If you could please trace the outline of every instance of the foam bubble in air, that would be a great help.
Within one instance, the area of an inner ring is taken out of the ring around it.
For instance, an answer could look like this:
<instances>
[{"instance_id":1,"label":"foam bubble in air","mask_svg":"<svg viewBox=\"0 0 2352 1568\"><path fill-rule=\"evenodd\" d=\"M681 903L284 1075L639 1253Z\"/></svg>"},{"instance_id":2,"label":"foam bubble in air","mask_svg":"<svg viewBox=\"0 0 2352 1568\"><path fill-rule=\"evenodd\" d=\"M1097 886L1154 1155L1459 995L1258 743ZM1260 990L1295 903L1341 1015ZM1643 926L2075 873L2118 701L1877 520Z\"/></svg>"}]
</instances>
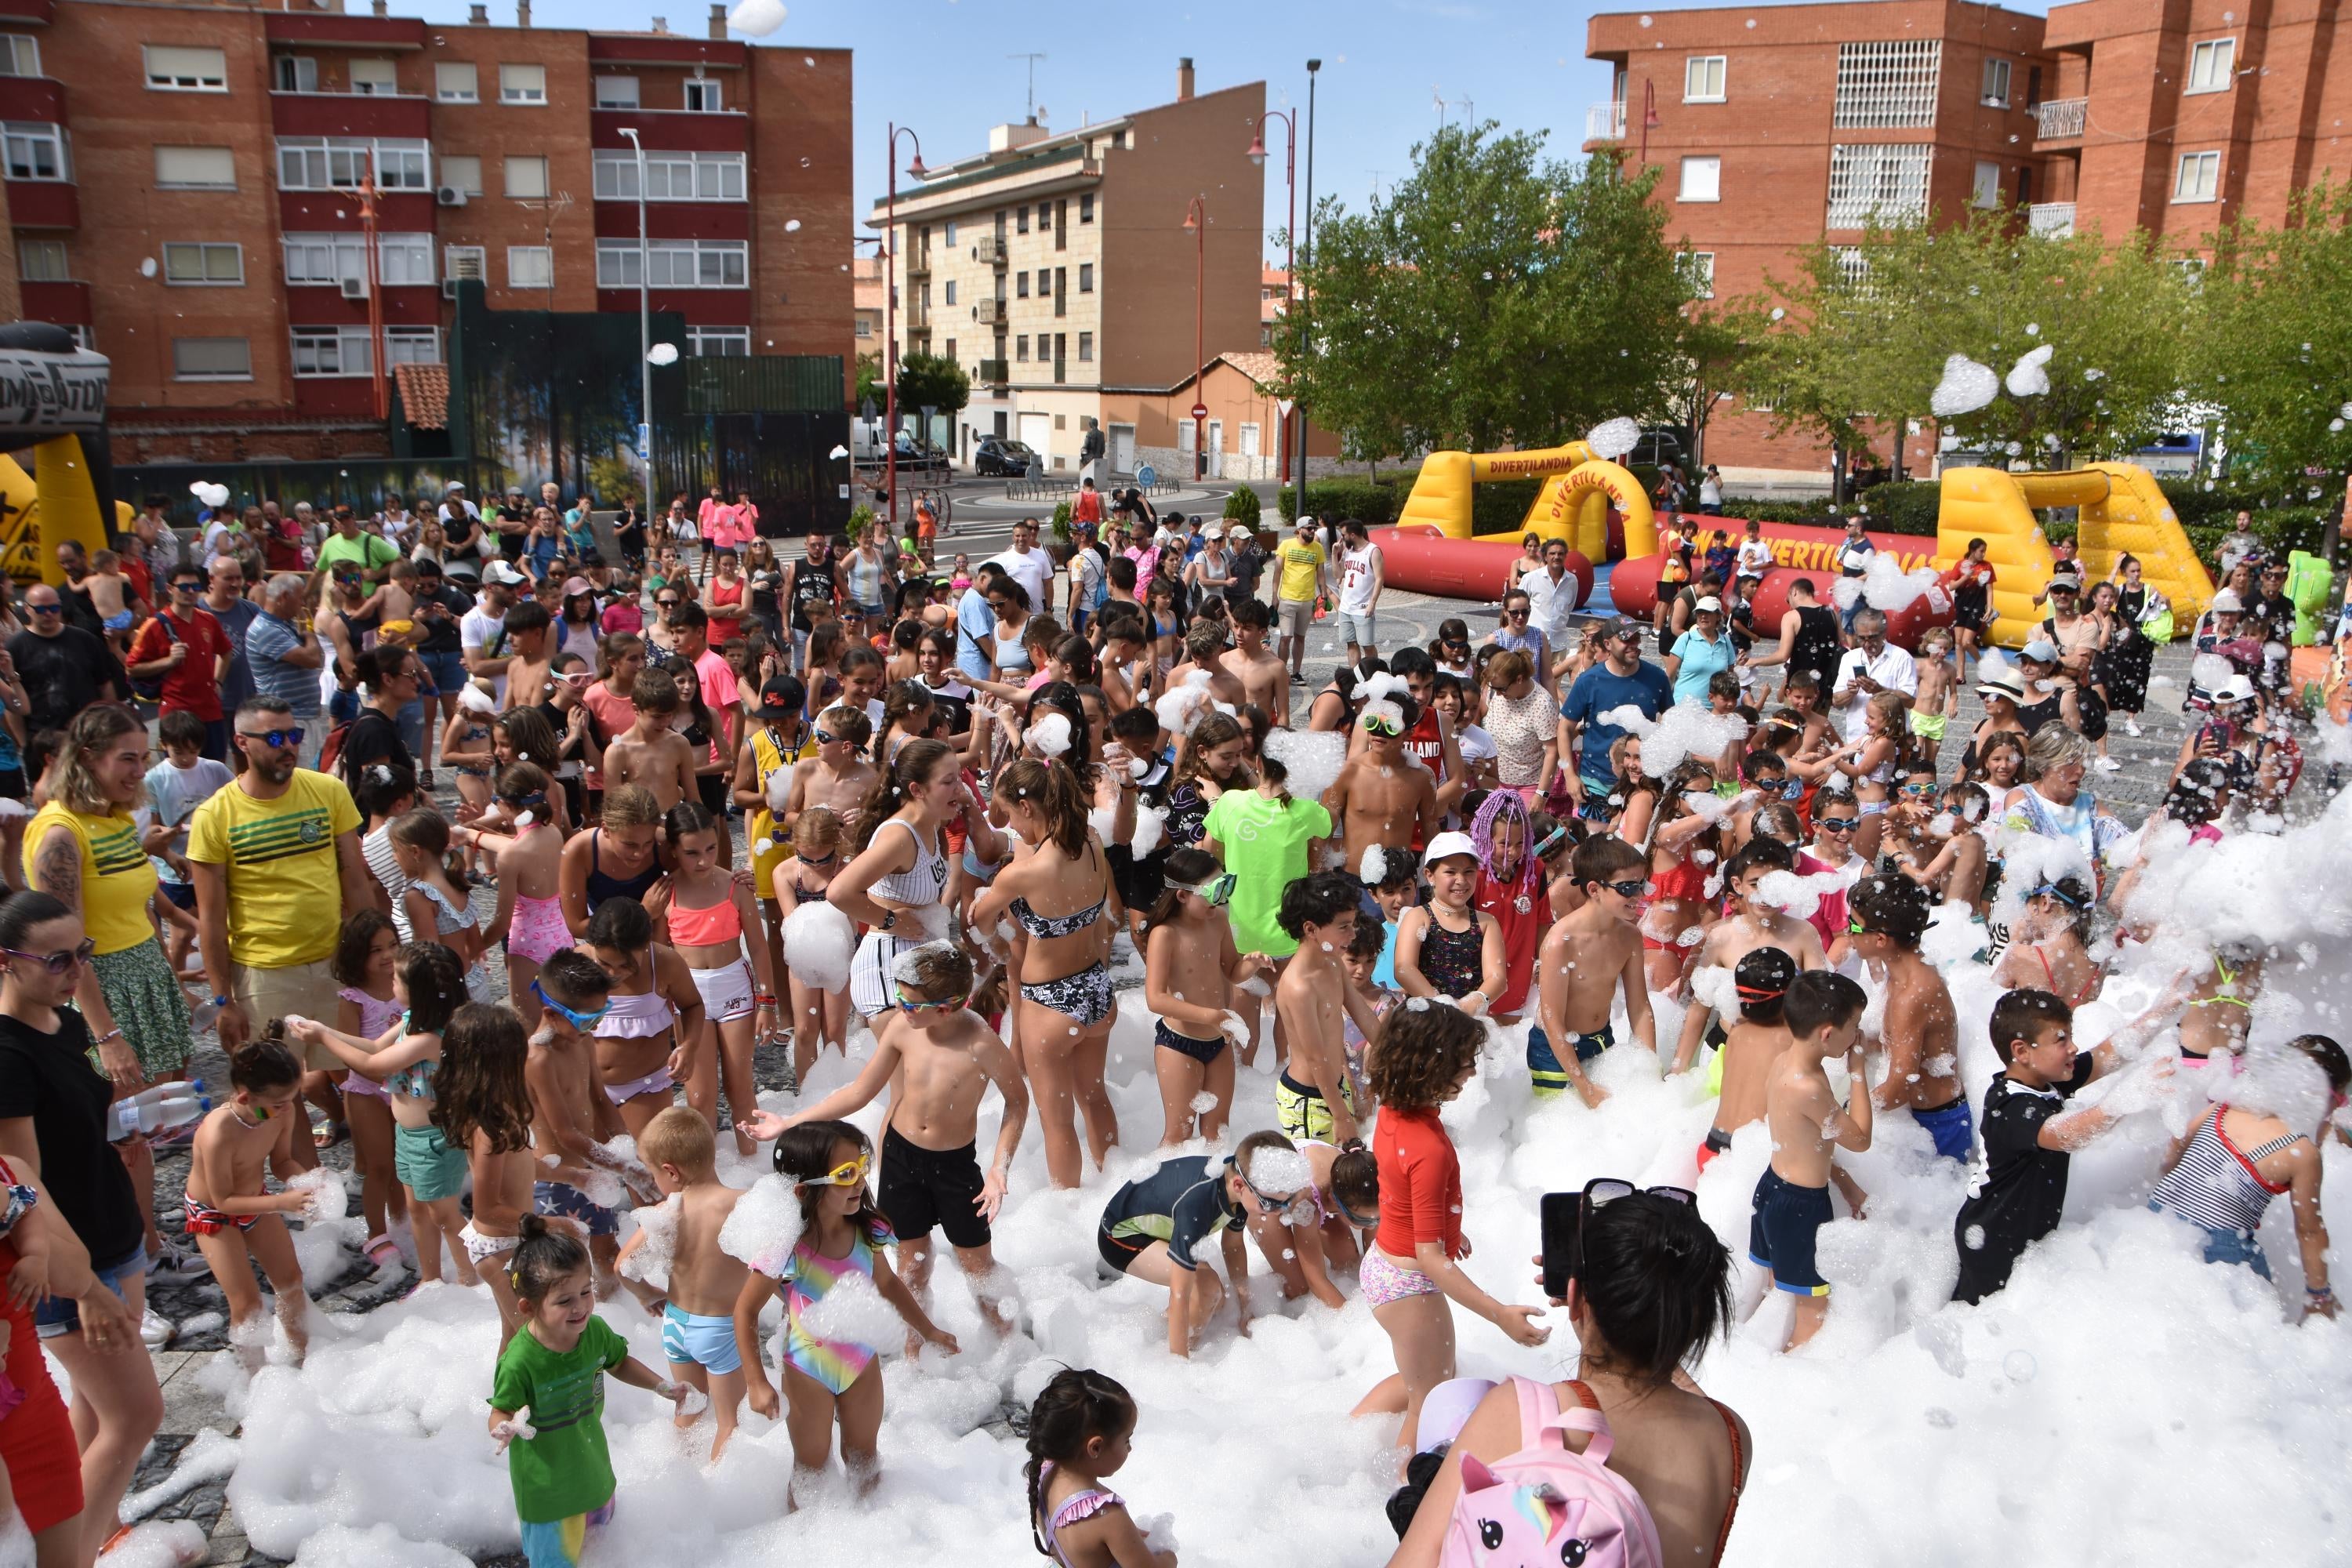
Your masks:
<instances>
[{"instance_id":1,"label":"foam bubble in air","mask_svg":"<svg viewBox=\"0 0 2352 1568\"><path fill-rule=\"evenodd\" d=\"M1603 421L1591 429L1585 437L1586 444L1597 457L1613 461L1633 451L1640 441L1641 426L1634 418L1621 416Z\"/></svg>"},{"instance_id":2,"label":"foam bubble in air","mask_svg":"<svg viewBox=\"0 0 2352 1568\"><path fill-rule=\"evenodd\" d=\"M1343 732L1278 729L1270 731L1264 744L1265 755L1282 763L1288 773L1285 786L1295 799L1318 800L1338 776L1346 760L1348 738Z\"/></svg>"},{"instance_id":3,"label":"foam bubble in air","mask_svg":"<svg viewBox=\"0 0 2352 1568\"><path fill-rule=\"evenodd\" d=\"M783 920L780 934L787 964L797 979L820 991L838 991L846 986L856 943L855 929L847 915L829 902L820 901L799 906Z\"/></svg>"},{"instance_id":4,"label":"foam bubble in air","mask_svg":"<svg viewBox=\"0 0 2352 1568\"><path fill-rule=\"evenodd\" d=\"M2051 384L2046 367L2054 352L2053 344L2042 343L2020 357L2005 379L2005 386L2012 397L2032 396L2047 393Z\"/></svg>"},{"instance_id":5,"label":"foam bubble in air","mask_svg":"<svg viewBox=\"0 0 2352 1568\"><path fill-rule=\"evenodd\" d=\"M1956 353L1948 357L1941 378L1931 395L1931 412L1938 417L1949 417L1979 410L1991 403L2000 389L2000 376L1991 368Z\"/></svg>"},{"instance_id":6,"label":"foam bubble in air","mask_svg":"<svg viewBox=\"0 0 2352 1568\"><path fill-rule=\"evenodd\" d=\"M1168 812L1139 802L1136 808L1134 826L1129 844L1130 856L1138 860L1150 856L1161 843Z\"/></svg>"},{"instance_id":7,"label":"foam bubble in air","mask_svg":"<svg viewBox=\"0 0 2352 1568\"><path fill-rule=\"evenodd\" d=\"M1871 607L1891 615L1905 609L1921 597L1940 596L1937 571L1929 564L1906 574L1891 552L1880 552L1873 555L1859 585L1863 596ZM1841 578L1841 584L1853 580Z\"/></svg>"},{"instance_id":8,"label":"foam bubble in air","mask_svg":"<svg viewBox=\"0 0 2352 1568\"><path fill-rule=\"evenodd\" d=\"M1386 876L1387 867L1385 849L1381 846L1374 844L1366 846L1358 868L1358 879L1368 887L1377 886Z\"/></svg>"},{"instance_id":9,"label":"foam bubble in air","mask_svg":"<svg viewBox=\"0 0 2352 1568\"><path fill-rule=\"evenodd\" d=\"M1026 737L1028 747L1039 755L1049 759L1061 756L1070 750L1072 740L1071 721L1067 716L1057 711L1049 711L1029 727Z\"/></svg>"},{"instance_id":10,"label":"foam bubble in air","mask_svg":"<svg viewBox=\"0 0 2352 1568\"><path fill-rule=\"evenodd\" d=\"M760 1178L738 1199L719 1235L719 1247L757 1272L778 1278L802 1234L803 1223L801 1199L792 1180L776 1173Z\"/></svg>"},{"instance_id":11,"label":"foam bubble in air","mask_svg":"<svg viewBox=\"0 0 2352 1568\"><path fill-rule=\"evenodd\" d=\"M1671 708L1642 735L1642 766L1644 773L1654 778L1664 778L1689 757L1710 762L1746 738L1749 726L1736 714L1717 716L1692 704L1678 704ZM1614 721L1605 715L1603 722Z\"/></svg>"},{"instance_id":12,"label":"foam bubble in air","mask_svg":"<svg viewBox=\"0 0 2352 1568\"><path fill-rule=\"evenodd\" d=\"M754 37L765 37L778 31L787 19L788 9L782 0L740 0L728 13L728 22L730 28Z\"/></svg>"}]
</instances>

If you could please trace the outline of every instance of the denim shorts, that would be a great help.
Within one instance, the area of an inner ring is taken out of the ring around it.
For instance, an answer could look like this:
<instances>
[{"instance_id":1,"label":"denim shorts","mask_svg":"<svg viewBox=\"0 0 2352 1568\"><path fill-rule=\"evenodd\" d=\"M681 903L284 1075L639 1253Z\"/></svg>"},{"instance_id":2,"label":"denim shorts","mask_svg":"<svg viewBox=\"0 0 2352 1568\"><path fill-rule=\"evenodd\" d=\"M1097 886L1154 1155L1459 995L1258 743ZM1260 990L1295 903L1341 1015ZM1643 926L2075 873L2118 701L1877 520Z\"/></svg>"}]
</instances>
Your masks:
<instances>
[{"instance_id":1,"label":"denim shorts","mask_svg":"<svg viewBox=\"0 0 2352 1568\"><path fill-rule=\"evenodd\" d=\"M461 650L420 651L415 655L431 678L434 689L437 694L450 694L462 688L467 678Z\"/></svg>"},{"instance_id":2,"label":"denim shorts","mask_svg":"<svg viewBox=\"0 0 2352 1568\"><path fill-rule=\"evenodd\" d=\"M38 1338L45 1339L57 1338L79 1331L80 1320L78 1303L72 1299L52 1295L34 1310ZM143 1243L126 1257L109 1266L92 1268L99 1281L125 1300L121 1282L127 1279L143 1278L147 1258Z\"/></svg>"}]
</instances>

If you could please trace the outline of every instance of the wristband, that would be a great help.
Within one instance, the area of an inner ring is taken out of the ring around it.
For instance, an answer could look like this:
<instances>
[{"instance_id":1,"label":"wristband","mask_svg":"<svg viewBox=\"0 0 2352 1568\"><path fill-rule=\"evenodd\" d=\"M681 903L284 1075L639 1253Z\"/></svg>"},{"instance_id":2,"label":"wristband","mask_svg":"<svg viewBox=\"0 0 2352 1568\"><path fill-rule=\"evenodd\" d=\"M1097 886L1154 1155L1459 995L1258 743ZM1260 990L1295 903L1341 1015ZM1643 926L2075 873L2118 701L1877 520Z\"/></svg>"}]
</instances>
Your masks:
<instances>
[{"instance_id":1,"label":"wristband","mask_svg":"<svg viewBox=\"0 0 2352 1568\"><path fill-rule=\"evenodd\" d=\"M2333 1295L2330 1286L2323 1285L2315 1287L2306 1287L2306 1295L2315 1300L2331 1299Z\"/></svg>"},{"instance_id":2,"label":"wristband","mask_svg":"<svg viewBox=\"0 0 2352 1568\"><path fill-rule=\"evenodd\" d=\"M123 1037L123 1030L118 1026L98 1037L94 1044L100 1047L109 1041Z\"/></svg>"}]
</instances>

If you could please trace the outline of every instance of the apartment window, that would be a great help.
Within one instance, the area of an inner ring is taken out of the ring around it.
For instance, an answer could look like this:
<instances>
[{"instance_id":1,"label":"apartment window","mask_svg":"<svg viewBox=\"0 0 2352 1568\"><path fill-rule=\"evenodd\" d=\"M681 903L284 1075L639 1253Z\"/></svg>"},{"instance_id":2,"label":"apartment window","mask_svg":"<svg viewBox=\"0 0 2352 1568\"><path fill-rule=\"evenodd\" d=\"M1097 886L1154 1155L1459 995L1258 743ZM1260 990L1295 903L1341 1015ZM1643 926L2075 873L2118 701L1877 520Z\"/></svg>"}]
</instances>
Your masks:
<instances>
[{"instance_id":1,"label":"apartment window","mask_svg":"<svg viewBox=\"0 0 2352 1568\"><path fill-rule=\"evenodd\" d=\"M1079 223L1083 225L1093 223L1095 218L1095 196L1091 194L1082 194L1079 198Z\"/></svg>"},{"instance_id":2,"label":"apartment window","mask_svg":"<svg viewBox=\"0 0 2352 1568\"><path fill-rule=\"evenodd\" d=\"M1055 313L1057 317L1066 315L1067 268L1055 268L1054 283Z\"/></svg>"},{"instance_id":3,"label":"apartment window","mask_svg":"<svg viewBox=\"0 0 2352 1568\"><path fill-rule=\"evenodd\" d=\"M748 357L751 353L749 327L691 327L688 331L688 351L696 357Z\"/></svg>"},{"instance_id":4,"label":"apartment window","mask_svg":"<svg viewBox=\"0 0 2352 1568\"><path fill-rule=\"evenodd\" d=\"M958 361L958 340L950 338L945 341L943 357L951 362Z\"/></svg>"},{"instance_id":5,"label":"apartment window","mask_svg":"<svg viewBox=\"0 0 2352 1568\"><path fill-rule=\"evenodd\" d=\"M599 109L635 110L641 106L639 79L633 76L599 76L593 79L594 104Z\"/></svg>"},{"instance_id":6,"label":"apartment window","mask_svg":"<svg viewBox=\"0 0 2352 1568\"><path fill-rule=\"evenodd\" d=\"M855 335L859 338L871 338L874 334L874 323L867 316L861 314L856 322L855 329Z\"/></svg>"},{"instance_id":7,"label":"apartment window","mask_svg":"<svg viewBox=\"0 0 2352 1568\"><path fill-rule=\"evenodd\" d=\"M1094 264L1081 264L1078 268L1078 293L1087 294L1094 292Z\"/></svg>"},{"instance_id":8,"label":"apartment window","mask_svg":"<svg viewBox=\"0 0 2352 1568\"><path fill-rule=\"evenodd\" d=\"M478 155L443 154L440 159L441 184L460 190L471 197L484 195L481 158Z\"/></svg>"},{"instance_id":9,"label":"apartment window","mask_svg":"<svg viewBox=\"0 0 2352 1568\"><path fill-rule=\"evenodd\" d=\"M1094 334L1089 331L1081 331L1077 336L1077 359L1082 363L1091 363L1094 358Z\"/></svg>"},{"instance_id":10,"label":"apartment window","mask_svg":"<svg viewBox=\"0 0 2352 1568\"><path fill-rule=\"evenodd\" d=\"M507 286L510 289L549 289L552 283L551 251L548 247L510 247L507 250Z\"/></svg>"},{"instance_id":11,"label":"apartment window","mask_svg":"<svg viewBox=\"0 0 2352 1568\"><path fill-rule=\"evenodd\" d=\"M720 83L716 79L692 78L684 82L683 106L688 111L703 112L719 112L723 107Z\"/></svg>"},{"instance_id":12,"label":"apartment window","mask_svg":"<svg viewBox=\"0 0 2352 1568\"><path fill-rule=\"evenodd\" d=\"M503 63L499 67L500 100L504 103L542 105L547 101L545 66L537 64Z\"/></svg>"},{"instance_id":13,"label":"apartment window","mask_svg":"<svg viewBox=\"0 0 2352 1568\"><path fill-rule=\"evenodd\" d=\"M361 95L394 95L398 92L397 78L394 61L387 58L354 58L350 62L348 75L351 92Z\"/></svg>"},{"instance_id":14,"label":"apartment window","mask_svg":"<svg viewBox=\"0 0 2352 1568\"><path fill-rule=\"evenodd\" d=\"M291 331L293 374L304 378L366 375L373 372L373 346L369 329L362 324L319 327L295 327ZM405 363L439 363L441 357L438 328L387 326L383 329L386 366Z\"/></svg>"},{"instance_id":15,"label":"apartment window","mask_svg":"<svg viewBox=\"0 0 2352 1568\"><path fill-rule=\"evenodd\" d=\"M318 62L313 57L280 56L275 58L273 63L273 77L276 90L306 93L318 91Z\"/></svg>"},{"instance_id":16,"label":"apartment window","mask_svg":"<svg viewBox=\"0 0 2352 1568\"><path fill-rule=\"evenodd\" d=\"M1979 208L1991 208L2000 204L2000 166L1997 162L1979 161L1974 165L1971 199L1972 205Z\"/></svg>"},{"instance_id":17,"label":"apartment window","mask_svg":"<svg viewBox=\"0 0 2352 1568\"><path fill-rule=\"evenodd\" d=\"M1725 99L1727 56L1689 56L1685 62L1685 80L1684 100L1687 102L1722 102Z\"/></svg>"},{"instance_id":18,"label":"apartment window","mask_svg":"<svg viewBox=\"0 0 2352 1568\"><path fill-rule=\"evenodd\" d=\"M1710 299L1714 298L1715 252L1690 252L1678 254L1677 262L1696 299Z\"/></svg>"},{"instance_id":19,"label":"apartment window","mask_svg":"<svg viewBox=\"0 0 2352 1568\"><path fill-rule=\"evenodd\" d=\"M430 286L435 283L433 235L422 233L384 234L379 237L379 280L385 286Z\"/></svg>"},{"instance_id":20,"label":"apartment window","mask_svg":"<svg viewBox=\"0 0 2352 1568\"><path fill-rule=\"evenodd\" d=\"M1840 278L1843 285L1866 296L1871 293L1870 284L1872 274L1869 258L1859 247L1833 247L1831 252Z\"/></svg>"},{"instance_id":21,"label":"apartment window","mask_svg":"<svg viewBox=\"0 0 2352 1568\"><path fill-rule=\"evenodd\" d=\"M1016 298L1026 299L1031 296L1031 282L1029 273L1024 270L1016 275Z\"/></svg>"},{"instance_id":22,"label":"apartment window","mask_svg":"<svg viewBox=\"0 0 2352 1568\"><path fill-rule=\"evenodd\" d=\"M946 247L952 247L958 243L958 225L951 221L944 225L943 240Z\"/></svg>"},{"instance_id":23,"label":"apartment window","mask_svg":"<svg viewBox=\"0 0 2352 1568\"><path fill-rule=\"evenodd\" d=\"M2218 198L2218 178L2221 154L2216 151L2184 153L2179 160L2172 200L2177 203L2211 202Z\"/></svg>"},{"instance_id":24,"label":"apartment window","mask_svg":"<svg viewBox=\"0 0 2352 1568\"><path fill-rule=\"evenodd\" d=\"M13 180L55 182L71 180L69 144L63 127L50 123L9 121L0 125L0 148L4 148L6 177Z\"/></svg>"},{"instance_id":25,"label":"apartment window","mask_svg":"<svg viewBox=\"0 0 2352 1568\"><path fill-rule=\"evenodd\" d=\"M37 77L41 75L37 40L30 36L11 34L0 34L0 76Z\"/></svg>"},{"instance_id":26,"label":"apartment window","mask_svg":"<svg viewBox=\"0 0 2352 1568\"><path fill-rule=\"evenodd\" d=\"M1055 216L1055 250L1067 249L1068 235L1068 203L1065 200L1056 200Z\"/></svg>"},{"instance_id":27,"label":"apartment window","mask_svg":"<svg viewBox=\"0 0 2352 1568\"><path fill-rule=\"evenodd\" d=\"M149 45L142 47L147 87L155 90L226 92L225 50L218 48Z\"/></svg>"},{"instance_id":28,"label":"apartment window","mask_svg":"<svg viewBox=\"0 0 2352 1568\"><path fill-rule=\"evenodd\" d=\"M531 156L509 156L504 159L504 193L509 198L528 199L544 199L548 193L548 161L544 155Z\"/></svg>"},{"instance_id":29,"label":"apartment window","mask_svg":"<svg viewBox=\"0 0 2352 1568\"><path fill-rule=\"evenodd\" d=\"M474 103L478 101L478 79L477 65L471 62L441 61L435 64L436 96L441 102Z\"/></svg>"},{"instance_id":30,"label":"apartment window","mask_svg":"<svg viewBox=\"0 0 2352 1568\"><path fill-rule=\"evenodd\" d=\"M233 286L244 283L241 246L235 243L205 242L167 242L162 247L163 273L167 284L193 286Z\"/></svg>"},{"instance_id":31,"label":"apartment window","mask_svg":"<svg viewBox=\"0 0 2352 1568\"><path fill-rule=\"evenodd\" d=\"M465 280L488 281L486 248L480 246L449 245L444 248L444 278L451 281Z\"/></svg>"},{"instance_id":32,"label":"apartment window","mask_svg":"<svg viewBox=\"0 0 2352 1568\"><path fill-rule=\"evenodd\" d=\"M236 183L232 150L225 146L158 146L154 148L155 183L158 188L235 190Z\"/></svg>"},{"instance_id":33,"label":"apartment window","mask_svg":"<svg viewBox=\"0 0 2352 1568\"><path fill-rule=\"evenodd\" d=\"M740 241L654 240L644 249L650 287L664 289L740 289L748 287L748 242ZM640 285L640 250L635 240L600 240L597 251L597 285L605 289L634 289Z\"/></svg>"},{"instance_id":34,"label":"apartment window","mask_svg":"<svg viewBox=\"0 0 2352 1568\"><path fill-rule=\"evenodd\" d=\"M355 188L372 170L378 187L390 190L425 190L430 188L430 144L421 141L372 141L362 138L320 138L317 139L280 139L278 143L278 182L282 190Z\"/></svg>"},{"instance_id":35,"label":"apartment window","mask_svg":"<svg viewBox=\"0 0 2352 1568\"><path fill-rule=\"evenodd\" d=\"M652 202L742 201L747 198L746 155L740 153L648 153L645 156L646 199ZM628 151L598 150L593 156L593 193L597 199L635 201L638 192L638 165L635 154Z\"/></svg>"},{"instance_id":36,"label":"apartment window","mask_svg":"<svg viewBox=\"0 0 2352 1568\"><path fill-rule=\"evenodd\" d=\"M1030 339L1025 333L1015 336L1015 361L1025 363L1030 359Z\"/></svg>"},{"instance_id":37,"label":"apartment window","mask_svg":"<svg viewBox=\"0 0 2352 1568\"><path fill-rule=\"evenodd\" d=\"M2223 38L2193 44L2186 93L2208 93L2227 90L2233 83L2235 38Z\"/></svg>"},{"instance_id":38,"label":"apartment window","mask_svg":"<svg viewBox=\"0 0 2352 1568\"><path fill-rule=\"evenodd\" d=\"M958 303L956 280L947 280L944 286L944 305L952 307Z\"/></svg>"},{"instance_id":39,"label":"apartment window","mask_svg":"<svg viewBox=\"0 0 2352 1568\"><path fill-rule=\"evenodd\" d=\"M1833 145L1826 223L1830 228L1858 228L1874 221L1883 224L1911 222L1926 216L1933 147L1923 144L1875 144L1872 145Z\"/></svg>"},{"instance_id":40,"label":"apartment window","mask_svg":"<svg viewBox=\"0 0 2352 1568\"><path fill-rule=\"evenodd\" d=\"M68 281L71 278L69 258L66 241L51 239L30 239L20 237L16 241L18 257L20 279L24 281L47 282Z\"/></svg>"},{"instance_id":41,"label":"apartment window","mask_svg":"<svg viewBox=\"0 0 2352 1568\"><path fill-rule=\"evenodd\" d=\"M173 341L173 374L177 381L251 380L252 374L248 340L241 337L217 338L179 338Z\"/></svg>"},{"instance_id":42,"label":"apartment window","mask_svg":"<svg viewBox=\"0 0 2352 1568\"><path fill-rule=\"evenodd\" d=\"M1940 66L1941 41L1916 39L1841 44L1833 110L1833 125L1840 129L1933 128Z\"/></svg>"},{"instance_id":43,"label":"apartment window","mask_svg":"<svg viewBox=\"0 0 2352 1568\"><path fill-rule=\"evenodd\" d=\"M1716 202L1719 200L1720 156L1683 157L1680 161L1680 175L1677 200L1685 202Z\"/></svg>"},{"instance_id":44,"label":"apartment window","mask_svg":"<svg viewBox=\"0 0 2352 1568\"><path fill-rule=\"evenodd\" d=\"M1987 107L2008 108L2011 103L2012 62L2005 58L1992 58L1984 60L1980 103Z\"/></svg>"},{"instance_id":45,"label":"apartment window","mask_svg":"<svg viewBox=\"0 0 2352 1568\"><path fill-rule=\"evenodd\" d=\"M1016 233L1024 235L1030 232L1030 209L1024 205L1015 209L1016 220Z\"/></svg>"},{"instance_id":46,"label":"apartment window","mask_svg":"<svg viewBox=\"0 0 2352 1568\"><path fill-rule=\"evenodd\" d=\"M431 188L429 144L425 142L379 142L375 147L376 178L379 187L390 190L427 190Z\"/></svg>"},{"instance_id":47,"label":"apartment window","mask_svg":"<svg viewBox=\"0 0 2352 1568\"><path fill-rule=\"evenodd\" d=\"M1057 331L1054 336L1054 345L1055 376L1057 381L1063 379L1063 364L1067 353L1067 335ZM1058 422L1063 416L1057 416L1057 428L1061 427Z\"/></svg>"},{"instance_id":48,"label":"apartment window","mask_svg":"<svg viewBox=\"0 0 2352 1568\"><path fill-rule=\"evenodd\" d=\"M356 232L288 234L281 237L286 282L290 286L336 286L346 279L362 279L366 277L365 237Z\"/></svg>"}]
</instances>

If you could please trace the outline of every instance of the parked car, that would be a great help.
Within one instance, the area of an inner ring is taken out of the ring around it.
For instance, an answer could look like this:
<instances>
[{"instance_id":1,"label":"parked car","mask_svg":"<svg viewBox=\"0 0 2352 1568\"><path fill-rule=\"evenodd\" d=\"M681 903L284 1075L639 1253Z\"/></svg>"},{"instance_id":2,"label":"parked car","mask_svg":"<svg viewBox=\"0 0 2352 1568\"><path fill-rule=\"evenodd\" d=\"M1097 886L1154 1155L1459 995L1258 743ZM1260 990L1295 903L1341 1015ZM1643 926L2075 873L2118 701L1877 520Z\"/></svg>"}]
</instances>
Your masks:
<instances>
[{"instance_id":1,"label":"parked car","mask_svg":"<svg viewBox=\"0 0 2352 1568\"><path fill-rule=\"evenodd\" d=\"M1019 478L1026 474L1036 455L1025 443L1008 437L991 436L981 438L974 448L972 465L974 474L979 477Z\"/></svg>"}]
</instances>

